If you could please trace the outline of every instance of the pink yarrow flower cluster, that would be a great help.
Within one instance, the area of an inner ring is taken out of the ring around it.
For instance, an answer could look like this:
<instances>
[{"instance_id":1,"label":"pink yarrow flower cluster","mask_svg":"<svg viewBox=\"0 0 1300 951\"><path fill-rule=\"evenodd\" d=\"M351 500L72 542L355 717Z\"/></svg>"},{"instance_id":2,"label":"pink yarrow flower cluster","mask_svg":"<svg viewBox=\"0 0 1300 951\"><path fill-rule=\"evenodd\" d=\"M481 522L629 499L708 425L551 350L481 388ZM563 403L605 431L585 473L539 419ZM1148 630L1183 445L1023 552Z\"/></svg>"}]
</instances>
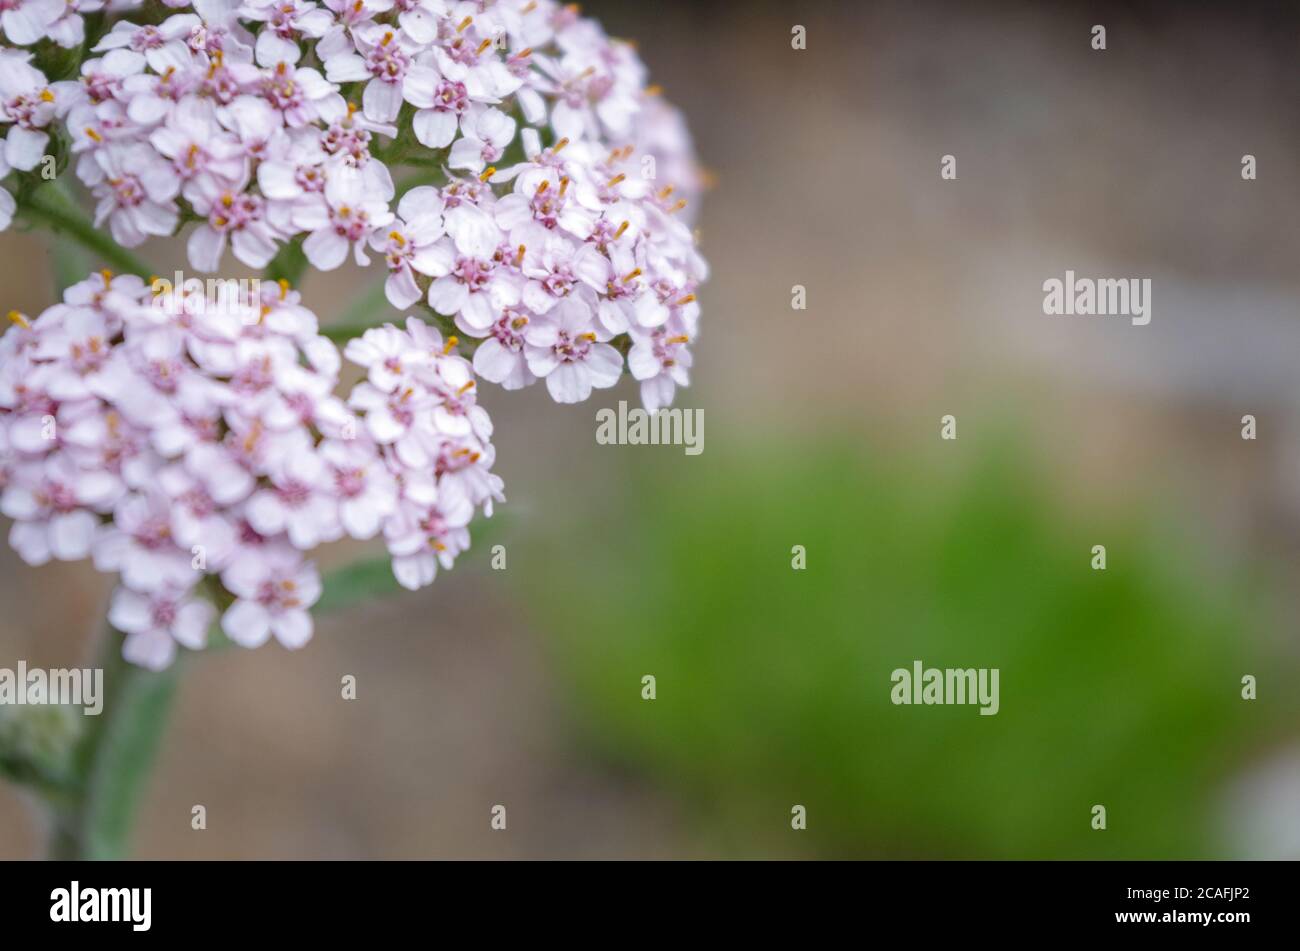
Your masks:
<instances>
[{"instance_id":1,"label":"pink yarrow flower cluster","mask_svg":"<svg viewBox=\"0 0 1300 951\"><path fill-rule=\"evenodd\" d=\"M301 647L312 635L311 607L322 591L319 574L307 555L319 545L343 538L385 538L399 582L412 589L433 581L435 560L446 568L469 543L466 527L476 511L502 498L500 479L492 474L491 420L474 399L470 365L417 319L404 331L374 329L348 347L370 374L345 400L335 395L341 360L335 344L317 333L317 319L288 288L269 283L253 300L156 291L139 278L102 274L71 286L62 301L33 320L11 313L14 327L0 339L0 511L13 520L9 541L28 564L91 557L98 569L121 576L110 610L110 621L127 635L123 650L131 661L156 669L170 664L178 646L202 648L218 602L226 604L220 626L235 643L255 648L273 637L287 648Z\"/></svg>"},{"instance_id":2,"label":"pink yarrow flower cluster","mask_svg":"<svg viewBox=\"0 0 1300 951\"><path fill-rule=\"evenodd\" d=\"M185 229L190 265L202 272L217 271L228 253L247 266L263 268L289 240L299 239L313 268L330 271L350 259L364 266L377 251L389 269L388 298L399 310L423 303L475 342L474 367L484 379L514 390L542 380L556 402L576 402L615 384L628 365L650 410L668 404L687 376L699 315L696 293L707 272L685 215L700 184L680 115L645 84L645 69L629 44L609 39L594 22L551 0L505 0L489 4L440 0L290 0L202 0L192 6L171 2L162 22L134 23L128 13L94 42L77 78L49 84L14 50L0 50L0 92L15 103L4 161L18 171L29 172L45 145L44 126L56 113L68 129L76 174L96 197L98 221L125 247ZM438 164L448 183L397 197L390 165L409 159ZM14 0L19 42L34 42L28 24L43 24L52 12L42 0ZM14 201L0 196L0 225L13 216Z\"/></svg>"},{"instance_id":3,"label":"pink yarrow flower cluster","mask_svg":"<svg viewBox=\"0 0 1300 951\"><path fill-rule=\"evenodd\" d=\"M479 379L513 391L540 382L557 403L581 402L630 373L650 411L669 405L688 380L707 269L691 224L703 181L682 116L650 86L634 49L557 0L170 0L146 9L136 0L8 0L0 16L0 231L21 213L51 167L68 168L95 202L94 223L127 249L159 236L178 240L195 272L214 273L235 262L258 270L295 255L320 272L351 263L386 271L385 296L407 321L368 329L343 351L366 375L346 396L336 394L341 356L296 292L268 281L258 300L213 302L155 290L136 277L91 276L33 321L19 314L0 344L0 510L14 520L10 542L31 564L87 557L122 579L110 612L131 661L162 668L181 646L200 648L213 622L238 644L305 644L322 582L307 554L338 538L384 539L398 582L411 589L427 584L469 546L469 521L502 498L487 413L476 403Z\"/></svg>"}]
</instances>

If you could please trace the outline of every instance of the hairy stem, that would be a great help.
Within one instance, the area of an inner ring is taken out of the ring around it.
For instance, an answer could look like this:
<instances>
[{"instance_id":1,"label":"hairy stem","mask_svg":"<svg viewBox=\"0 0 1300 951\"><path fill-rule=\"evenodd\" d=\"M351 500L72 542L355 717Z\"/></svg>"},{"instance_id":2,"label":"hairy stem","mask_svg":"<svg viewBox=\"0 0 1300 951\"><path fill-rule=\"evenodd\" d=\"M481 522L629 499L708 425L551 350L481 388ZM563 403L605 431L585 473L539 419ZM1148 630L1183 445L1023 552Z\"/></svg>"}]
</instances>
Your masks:
<instances>
[{"instance_id":1,"label":"hairy stem","mask_svg":"<svg viewBox=\"0 0 1300 951\"><path fill-rule=\"evenodd\" d=\"M70 780L63 794L52 802L53 821L49 846L50 859L114 859L126 856L130 832L163 735L178 681L179 663L157 673L130 665L121 655L122 634L106 625L97 665L104 670L103 709L97 717L87 717L88 723L75 752Z\"/></svg>"}]
</instances>

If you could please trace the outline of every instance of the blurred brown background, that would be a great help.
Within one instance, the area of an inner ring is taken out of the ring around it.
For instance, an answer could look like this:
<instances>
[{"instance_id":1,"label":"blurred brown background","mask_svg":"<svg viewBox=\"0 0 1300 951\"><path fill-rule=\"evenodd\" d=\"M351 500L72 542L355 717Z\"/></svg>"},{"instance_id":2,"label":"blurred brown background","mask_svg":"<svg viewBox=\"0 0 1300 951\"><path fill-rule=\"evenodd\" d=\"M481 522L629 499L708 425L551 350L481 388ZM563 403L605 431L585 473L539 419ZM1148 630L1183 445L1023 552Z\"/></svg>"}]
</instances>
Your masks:
<instances>
[{"instance_id":1,"label":"blurred brown background","mask_svg":"<svg viewBox=\"0 0 1300 951\"><path fill-rule=\"evenodd\" d=\"M1206 524L1223 559L1250 551L1293 580L1300 522L1300 321L1297 21L1294 4L603 3L583 4L613 35L633 37L665 95L687 112L702 160L718 178L699 220L711 272L692 388L678 402L707 408L706 453L688 464L704 467L731 441L835 418L882 454L904 449L937 460L939 416L956 413L962 441L980 441L996 412L1011 411L1049 462L1052 494L1068 505L1120 506L1156 492ZM138 827L139 858L690 857L726 854L671 777L621 769L575 742L574 713L527 598L478 546L430 589L321 620L313 643L295 655L276 647L188 658L177 709ZM593 442L595 407L637 398L626 380L612 395L575 408L553 406L541 390L485 392L509 502L501 542L546 557L547 535L618 489L611 448ZM7 548L0 550L0 665L70 666L85 657L110 587L85 564L28 569ZM1043 317L1041 283L1071 268L1081 275L1153 278L1153 322ZM4 305L36 313L51 300L43 240L11 231L0 236ZM13 788L0 787L0 859L39 855L44 835ZM361 284L356 272L311 276L304 295L324 316ZM1295 625L1280 615L1268 636L1294 657ZM1293 811L1295 777L1283 771L1269 793ZM509 806L509 833L490 832L487 813L496 802ZM1258 443L1238 439L1242 413L1260 418ZM207 806L209 831L190 832L190 807ZM1107 25L1108 50L1089 49L1091 24ZM357 676L359 700L338 699L343 674ZM790 311L791 285L807 286L808 310ZM1258 157L1258 181L1240 179L1242 154ZM939 179L941 155L956 156L958 180ZM790 27L807 26L808 50L790 49ZM175 248L159 248L152 260L179 265Z\"/></svg>"}]
</instances>

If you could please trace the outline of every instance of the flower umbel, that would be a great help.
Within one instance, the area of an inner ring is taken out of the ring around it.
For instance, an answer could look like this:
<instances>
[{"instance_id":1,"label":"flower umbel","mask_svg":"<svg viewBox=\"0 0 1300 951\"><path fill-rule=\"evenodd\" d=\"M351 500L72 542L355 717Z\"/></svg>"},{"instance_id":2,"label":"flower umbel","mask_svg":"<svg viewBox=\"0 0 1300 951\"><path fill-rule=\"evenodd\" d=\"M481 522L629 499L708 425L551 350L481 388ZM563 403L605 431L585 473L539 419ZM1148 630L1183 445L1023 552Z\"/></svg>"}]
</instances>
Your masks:
<instances>
[{"instance_id":1,"label":"flower umbel","mask_svg":"<svg viewBox=\"0 0 1300 951\"><path fill-rule=\"evenodd\" d=\"M478 401L479 379L516 391L539 381L557 403L581 402L630 373L653 412L686 386L701 311L696 295L708 272L690 225L703 183L681 115L650 86L634 49L554 0L253 0L146 8L140 0L10 0L0 22L0 231L25 212L38 221L46 160L69 169L95 202L94 223L112 238L81 236L110 260L156 236L182 240L192 269L212 274L232 259L257 270L295 255L316 271L381 263L385 296L406 320L330 337L291 287L267 281L257 299L189 302L184 295L161 295L139 275L92 274L34 319L18 313L0 342L0 511L13 520L10 543L28 563L87 558L122 581L109 612L130 662L156 669L169 665L180 647L200 649L214 624L241 646L306 644L322 582L310 557L318 546L344 538L384 540L400 585L421 588L470 545L470 522L505 497L493 467L492 423ZM337 392L344 357L365 372L349 393Z\"/></svg>"}]
</instances>

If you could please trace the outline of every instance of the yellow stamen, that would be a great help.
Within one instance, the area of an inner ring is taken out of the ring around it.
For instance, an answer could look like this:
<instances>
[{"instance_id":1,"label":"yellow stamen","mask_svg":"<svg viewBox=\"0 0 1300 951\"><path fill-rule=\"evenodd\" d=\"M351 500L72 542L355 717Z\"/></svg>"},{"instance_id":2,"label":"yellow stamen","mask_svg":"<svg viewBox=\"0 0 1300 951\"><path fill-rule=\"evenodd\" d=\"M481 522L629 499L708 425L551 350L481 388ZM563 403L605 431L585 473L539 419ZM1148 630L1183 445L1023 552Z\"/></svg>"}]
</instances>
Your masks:
<instances>
[{"instance_id":1,"label":"yellow stamen","mask_svg":"<svg viewBox=\"0 0 1300 951\"><path fill-rule=\"evenodd\" d=\"M665 342L672 344L684 344L689 342L689 337L685 335L679 335L670 338Z\"/></svg>"},{"instance_id":2,"label":"yellow stamen","mask_svg":"<svg viewBox=\"0 0 1300 951\"><path fill-rule=\"evenodd\" d=\"M466 28L472 24L473 20L472 16L466 16L458 25L456 28L457 32L463 32Z\"/></svg>"},{"instance_id":3,"label":"yellow stamen","mask_svg":"<svg viewBox=\"0 0 1300 951\"><path fill-rule=\"evenodd\" d=\"M662 94L663 90L661 85L657 84L652 84L646 87L645 92L646 96L658 96Z\"/></svg>"},{"instance_id":4,"label":"yellow stamen","mask_svg":"<svg viewBox=\"0 0 1300 951\"><path fill-rule=\"evenodd\" d=\"M497 170L495 166L489 166L484 172L479 175L479 180L486 183L496 172Z\"/></svg>"},{"instance_id":5,"label":"yellow stamen","mask_svg":"<svg viewBox=\"0 0 1300 951\"><path fill-rule=\"evenodd\" d=\"M467 382L460 388L459 387L458 394L462 394L475 387L475 381L471 380Z\"/></svg>"},{"instance_id":6,"label":"yellow stamen","mask_svg":"<svg viewBox=\"0 0 1300 951\"><path fill-rule=\"evenodd\" d=\"M626 175L623 172L609 179L606 186L608 188L612 188L619 184L626 179Z\"/></svg>"},{"instance_id":7,"label":"yellow stamen","mask_svg":"<svg viewBox=\"0 0 1300 951\"><path fill-rule=\"evenodd\" d=\"M489 47L492 45L492 40L490 38L482 40L475 53L480 55Z\"/></svg>"},{"instance_id":8,"label":"yellow stamen","mask_svg":"<svg viewBox=\"0 0 1300 951\"><path fill-rule=\"evenodd\" d=\"M45 102L54 102L55 97L51 90L46 88L41 91L39 98Z\"/></svg>"},{"instance_id":9,"label":"yellow stamen","mask_svg":"<svg viewBox=\"0 0 1300 951\"><path fill-rule=\"evenodd\" d=\"M621 237L626 232L630 225L630 221L624 220L615 233L614 238L616 239Z\"/></svg>"},{"instance_id":10,"label":"yellow stamen","mask_svg":"<svg viewBox=\"0 0 1300 951\"><path fill-rule=\"evenodd\" d=\"M102 137L98 133L93 127L86 127L84 131L89 138L98 143L103 141Z\"/></svg>"},{"instance_id":11,"label":"yellow stamen","mask_svg":"<svg viewBox=\"0 0 1300 951\"><path fill-rule=\"evenodd\" d=\"M621 279L624 284L628 283L643 273L639 267L632 270Z\"/></svg>"},{"instance_id":12,"label":"yellow stamen","mask_svg":"<svg viewBox=\"0 0 1300 951\"><path fill-rule=\"evenodd\" d=\"M390 240L396 242L399 247L404 247L406 243L405 239L399 231L394 230L389 233Z\"/></svg>"},{"instance_id":13,"label":"yellow stamen","mask_svg":"<svg viewBox=\"0 0 1300 951\"><path fill-rule=\"evenodd\" d=\"M31 325L28 319L22 314L16 310L11 310L8 314L9 321L25 329L30 329Z\"/></svg>"},{"instance_id":14,"label":"yellow stamen","mask_svg":"<svg viewBox=\"0 0 1300 951\"><path fill-rule=\"evenodd\" d=\"M579 335L579 339L581 339L590 342L596 342L596 336L593 332L589 332Z\"/></svg>"},{"instance_id":15,"label":"yellow stamen","mask_svg":"<svg viewBox=\"0 0 1300 951\"><path fill-rule=\"evenodd\" d=\"M568 137L562 137L552 148L552 153L557 153L569 144L570 141Z\"/></svg>"},{"instance_id":16,"label":"yellow stamen","mask_svg":"<svg viewBox=\"0 0 1300 951\"><path fill-rule=\"evenodd\" d=\"M459 343L458 339L454 334L448 338L443 350L444 355L449 354Z\"/></svg>"},{"instance_id":17,"label":"yellow stamen","mask_svg":"<svg viewBox=\"0 0 1300 951\"><path fill-rule=\"evenodd\" d=\"M677 300L673 306L683 306L693 302L697 299L695 293L690 293Z\"/></svg>"},{"instance_id":18,"label":"yellow stamen","mask_svg":"<svg viewBox=\"0 0 1300 951\"><path fill-rule=\"evenodd\" d=\"M277 281L280 293L280 297L283 301L291 288L289 282L285 279L282 278Z\"/></svg>"}]
</instances>

